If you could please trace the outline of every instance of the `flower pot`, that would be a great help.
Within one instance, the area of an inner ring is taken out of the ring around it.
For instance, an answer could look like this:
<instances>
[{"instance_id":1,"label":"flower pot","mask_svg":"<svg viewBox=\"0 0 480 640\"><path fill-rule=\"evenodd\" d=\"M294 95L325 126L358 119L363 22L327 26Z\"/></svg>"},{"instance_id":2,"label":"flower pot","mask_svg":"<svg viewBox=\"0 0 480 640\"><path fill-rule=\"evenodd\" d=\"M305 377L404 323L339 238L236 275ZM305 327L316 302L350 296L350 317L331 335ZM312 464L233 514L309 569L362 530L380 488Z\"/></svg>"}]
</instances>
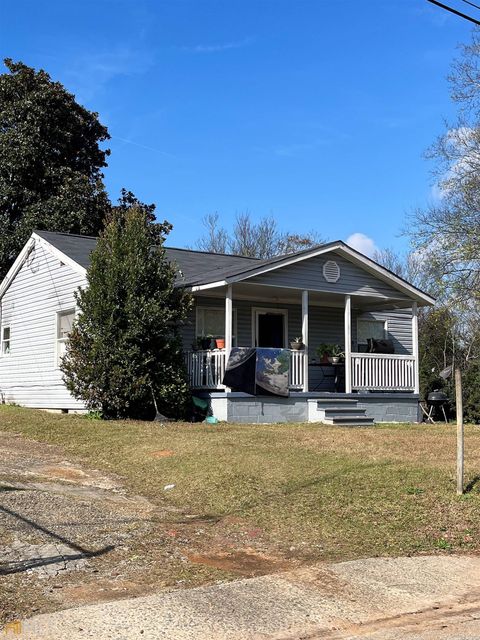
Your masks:
<instances>
[{"instance_id":1,"label":"flower pot","mask_svg":"<svg viewBox=\"0 0 480 640\"><path fill-rule=\"evenodd\" d=\"M338 364L340 361L340 357L331 357L330 360L332 364Z\"/></svg>"},{"instance_id":2,"label":"flower pot","mask_svg":"<svg viewBox=\"0 0 480 640\"><path fill-rule=\"evenodd\" d=\"M330 361L329 357L327 353L325 353L322 355L321 362L323 364L328 364Z\"/></svg>"},{"instance_id":3,"label":"flower pot","mask_svg":"<svg viewBox=\"0 0 480 640\"><path fill-rule=\"evenodd\" d=\"M215 340L216 344L216 347L219 349L224 349L225 347L225 339L217 339Z\"/></svg>"},{"instance_id":4,"label":"flower pot","mask_svg":"<svg viewBox=\"0 0 480 640\"><path fill-rule=\"evenodd\" d=\"M304 344L301 342L292 341L291 343L290 341L290 346L292 350L296 350L296 351L300 350L304 348Z\"/></svg>"},{"instance_id":5,"label":"flower pot","mask_svg":"<svg viewBox=\"0 0 480 640\"><path fill-rule=\"evenodd\" d=\"M202 350L207 350L211 348L212 340L211 338L202 338L201 340L201 344Z\"/></svg>"}]
</instances>

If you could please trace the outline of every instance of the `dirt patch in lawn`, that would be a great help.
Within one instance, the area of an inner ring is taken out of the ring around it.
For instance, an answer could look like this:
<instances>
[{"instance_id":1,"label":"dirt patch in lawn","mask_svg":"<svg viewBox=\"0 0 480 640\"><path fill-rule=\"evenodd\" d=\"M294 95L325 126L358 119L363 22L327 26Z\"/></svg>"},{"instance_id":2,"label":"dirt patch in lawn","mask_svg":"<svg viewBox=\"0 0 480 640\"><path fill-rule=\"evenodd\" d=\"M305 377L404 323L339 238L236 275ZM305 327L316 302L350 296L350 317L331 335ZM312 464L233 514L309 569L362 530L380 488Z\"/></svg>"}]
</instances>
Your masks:
<instances>
[{"instance_id":1,"label":"dirt patch in lawn","mask_svg":"<svg viewBox=\"0 0 480 640\"><path fill-rule=\"evenodd\" d=\"M264 575L287 570L292 568L293 564L283 559L276 558L256 552L252 549L248 549L243 551L221 552L201 555L199 554L189 554L188 558L192 563L204 565L225 571L230 571L236 574L246 577L252 577Z\"/></svg>"},{"instance_id":2,"label":"dirt patch in lawn","mask_svg":"<svg viewBox=\"0 0 480 640\"><path fill-rule=\"evenodd\" d=\"M174 455L174 452L171 450L165 449L167 450L161 450L152 452L150 455L154 458L161 458L170 457Z\"/></svg>"},{"instance_id":3,"label":"dirt patch in lawn","mask_svg":"<svg viewBox=\"0 0 480 640\"><path fill-rule=\"evenodd\" d=\"M80 480L81 481L88 477L87 473L79 469L71 467L59 466L45 466L38 469L39 474L44 475L48 477L58 478L67 481L71 481L76 482Z\"/></svg>"}]
</instances>

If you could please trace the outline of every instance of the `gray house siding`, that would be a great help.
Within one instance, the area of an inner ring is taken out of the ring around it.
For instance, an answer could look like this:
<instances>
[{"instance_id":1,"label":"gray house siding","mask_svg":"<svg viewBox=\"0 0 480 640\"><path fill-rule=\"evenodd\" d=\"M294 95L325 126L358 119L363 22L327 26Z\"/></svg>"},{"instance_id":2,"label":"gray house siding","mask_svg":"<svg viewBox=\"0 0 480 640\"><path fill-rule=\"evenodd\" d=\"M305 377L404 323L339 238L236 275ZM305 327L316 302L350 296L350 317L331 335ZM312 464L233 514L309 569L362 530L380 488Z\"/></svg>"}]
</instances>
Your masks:
<instances>
[{"instance_id":1,"label":"gray house siding","mask_svg":"<svg viewBox=\"0 0 480 640\"><path fill-rule=\"evenodd\" d=\"M362 295L384 298L407 299L407 296L367 271L357 266L338 254L334 252L325 255L318 256L248 279L253 284L271 285L336 293ZM327 282L323 274L323 267L326 261L334 260L340 268L340 279L336 282Z\"/></svg>"},{"instance_id":2,"label":"gray house siding","mask_svg":"<svg viewBox=\"0 0 480 640\"><path fill-rule=\"evenodd\" d=\"M322 343L331 343L344 344L344 308L337 307L315 306L311 305L309 309L309 358L316 357L316 349ZM236 346L252 346L252 308L259 307L274 309L286 309L288 313L288 339L301 335L301 305L253 302L233 299L233 308L236 315ZM352 313L352 350L357 351L357 317L387 321L388 337L394 341L395 353L404 354L412 354L412 334L411 309L362 313L354 309ZM195 339L196 306L224 308L224 298L209 298L201 296L197 298L186 325L182 329L182 335L185 349L189 350Z\"/></svg>"},{"instance_id":3,"label":"gray house siding","mask_svg":"<svg viewBox=\"0 0 480 640\"><path fill-rule=\"evenodd\" d=\"M387 321L387 326L388 338L392 340L394 345L395 353L402 354L413 354L412 327L412 309L400 309L402 310L371 312L362 314L358 317L369 319Z\"/></svg>"},{"instance_id":4,"label":"gray house siding","mask_svg":"<svg viewBox=\"0 0 480 640\"><path fill-rule=\"evenodd\" d=\"M37 243L35 251L21 268L0 302L0 315L2 327L9 326L11 330L11 353L7 355L0 355L0 398L7 402L13 402L29 407L57 409L82 409L83 405L72 398L62 381L62 375L56 364L56 333L57 313L75 308L74 291L85 282L83 277L66 264L62 265L60 261L41 245Z\"/></svg>"}]
</instances>

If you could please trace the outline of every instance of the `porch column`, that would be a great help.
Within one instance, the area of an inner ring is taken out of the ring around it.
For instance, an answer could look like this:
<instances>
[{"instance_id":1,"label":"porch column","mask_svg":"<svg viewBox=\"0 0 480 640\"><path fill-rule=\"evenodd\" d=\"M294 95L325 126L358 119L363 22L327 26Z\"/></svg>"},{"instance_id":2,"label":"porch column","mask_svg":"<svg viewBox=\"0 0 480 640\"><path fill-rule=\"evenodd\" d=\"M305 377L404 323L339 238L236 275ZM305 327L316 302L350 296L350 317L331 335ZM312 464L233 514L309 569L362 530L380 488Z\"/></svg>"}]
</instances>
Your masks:
<instances>
[{"instance_id":1,"label":"porch column","mask_svg":"<svg viewBox=\"0 0 480 640\"><path fill-rule=\"evenodd\" d=\"M414 393L418 394L420 390L419 389L419 357L418 334L418 305L415 301L412 306L412 353L414 357Z\"/></svg>"},{"instance_id":2,"label":"porch column","mask_svg":"<svg viewBox=\"0 0 480 640\"><path fill-rule=\"evenodd\" d=\"M345 393L351 393L352 391L351 360L351 299L350 295L345 295L344 320L344 326L345 358Z\"/></svg>"},{"instance_id":3,"label":"porch column","mask_svg":"<svg viewBox=\"0 0 480 640\"><path fill-rule=\"evenodd\" d=\"M228 285L227 287L225 299L225 342L226 360L228 360L232 346L232 331L233 317L232 294L232 285Z\"/></svg>"},{"instance_id":4,"label":"porch column","mask_svg":"<svg viewBox=\"0 0 480 640\"><path fill-rule=\"evenodd\" d=\"M227 287L225 299L225 368L226 368L232 346L232 333L233 317L232 294L232 285L228 285ZM229 387L225 387L225 391L230 391Z\"/></svg>"},{"instance_id":5,"label":"porch column","mask_svg":"<svg viewBox=\"0 0 480 640\"><path fill-rule=\"evenodd\" d=\"M226 370L226 368L232 346L232 333L233 317L232 294L232 285L228 285L227 288L225 298L225 363L224 365ZM231 391L229 387L225 387L225 392Z\"/></svg>"},{"instance_id":6,"label":"porch column","mask_svg":"<svg viewBox=\"0 0 480 640\"><path fill-rule=\"evenodd\" d=\"M302 292L302 340L304 344L303 371L303 391L307 393L309 389L308 372L308 362L309 358L308 347L308 343L309 339L308 332L309 327L308 320L309 294L307 289Z\"/></svg>"}]
</instances>

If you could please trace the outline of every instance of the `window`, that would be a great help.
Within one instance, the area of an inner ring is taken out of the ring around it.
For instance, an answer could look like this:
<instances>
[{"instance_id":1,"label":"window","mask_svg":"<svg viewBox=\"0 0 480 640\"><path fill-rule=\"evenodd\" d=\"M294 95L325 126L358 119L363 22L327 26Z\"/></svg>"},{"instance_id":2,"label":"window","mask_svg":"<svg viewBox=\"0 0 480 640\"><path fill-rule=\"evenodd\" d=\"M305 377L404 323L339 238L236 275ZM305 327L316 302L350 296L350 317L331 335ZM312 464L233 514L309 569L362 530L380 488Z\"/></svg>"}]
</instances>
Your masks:
<instances>
[{"instance_id":1,"label":"window","mask_svg":"<svg viewBox=\"0 0 480 640\"><path fill-rule=\"evenodd\" d=\"M207 336L211 335L215 338L225 338L225 309L220 307L197 307L196 312L196 337ZM236 309L233 310L232 344L236 345Z\"/></svg>"},{"instance_id":2,"label":"window","mask_svg":"<svg viewBox=\"0 0 480 640\"><path fill-rule=\"evenodd\" d=\"M65 352L68 339L75 317L75 310L68 310L57 313L57 330L56 337L57 347L56 352L57 366L60 366L60 361Z\"/></svg>"},{"instance_id":3,"label":"window","mask_svg":"<svg viewBox=\"0 0 480 640\"><path fill-rule=\"evenodd\" d=\"M6 355L10 354L11 344L11 330L9 326L5 326L2 330L1 341L1 354Z\"/></svg>"},{"instance_id":4,"label":"window","mask_svg":"<svg viewBox=\"0 0 480 640\"><path fill-rule=\"evenodd\" d=\"M357 321L357 342L359 346L361 345L366 347L367 343L367 339L372 338L378 340L382 340L386 338L386 322L382 321L366 319L359 319Z\"/></svg>"}]
</instances>

